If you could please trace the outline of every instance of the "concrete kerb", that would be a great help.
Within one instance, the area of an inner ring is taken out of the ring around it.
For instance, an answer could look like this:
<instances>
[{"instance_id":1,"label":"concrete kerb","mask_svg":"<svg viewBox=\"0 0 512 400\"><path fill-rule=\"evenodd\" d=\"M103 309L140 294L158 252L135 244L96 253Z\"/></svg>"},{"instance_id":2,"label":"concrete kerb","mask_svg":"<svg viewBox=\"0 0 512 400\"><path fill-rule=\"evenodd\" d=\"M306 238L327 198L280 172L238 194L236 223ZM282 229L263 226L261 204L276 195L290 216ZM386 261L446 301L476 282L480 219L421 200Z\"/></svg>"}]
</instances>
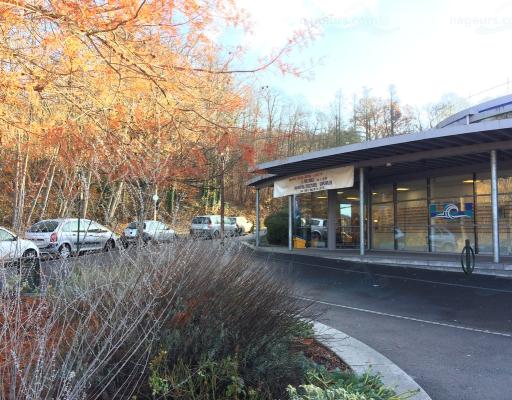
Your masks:
<instances>
[{"instance_id":1,"label":"concrete kerb","mask_svg":"<svg viewBox=\"0 0 512 400\"><path fill-rule=\"evenodd\" d=\"M361 374L369 370L373 373L379 374L383 383L387 386L395 389L398 394L415 391L416 392L411 398L414 400L431 400L430 396L426 393L422 387L418 384L406 373L390 360L367 345L356 339L340 331L319 322L314 322L314 329L317 340L332 351L342 359L345 363L349 365L356 374Z\"/></svg>"},{"instance_id":2,"label":"concrete kerb","mask_svg":"<svg viewBox=\"0 0 512 400\"><path fill-rule=\"evenodd\" d=\"M298 255L304 257L313 257L334 260L340 263L366 265L376 265L384 267L388 266L393 267L411 268L427 270L462 273L460 263L447 261L435 260L413 260L409 259L399 260L390 258L365 256L364 258L357 256L344 256L328 254L308 254L298 251L295 252L277 247L257 247L244 241L243 244L258 252L273 254L292 255ZM485 266L477 266L473 273L477 275L483 275L500 277L505 278L512 278L512 265L502 263L498 264L486 263Z\"/></svg>"}]
</instances>

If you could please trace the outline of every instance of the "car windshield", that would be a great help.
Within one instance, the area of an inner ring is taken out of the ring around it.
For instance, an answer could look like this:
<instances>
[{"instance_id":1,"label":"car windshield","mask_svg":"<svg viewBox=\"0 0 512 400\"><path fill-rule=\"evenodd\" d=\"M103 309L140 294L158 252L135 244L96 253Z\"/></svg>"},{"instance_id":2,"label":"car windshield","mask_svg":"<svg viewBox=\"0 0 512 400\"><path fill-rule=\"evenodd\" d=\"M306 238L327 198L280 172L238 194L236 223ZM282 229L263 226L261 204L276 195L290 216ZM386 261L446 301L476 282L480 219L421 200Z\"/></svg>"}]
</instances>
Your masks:
<instances>
[{"instance_id":1,"label":"car windshield","mask_svg":"<svg viewBox=\"0 0 512 400\"><path fill-rule=\"evenodd\" d=\"M49 233L54 231L58 227L59 223L58 221L54 221L48 220L50 221L41 221L31 226L28 231L30 232Z\"/></svg>"},{"instance_id":2,"label":"car windshield","mask_svg":"<svg viewBox=\"0 0 512 400\"><path fill-rule=\"evenodd\" d=\"M138 222L137 224L137 222L133 222L131 223L126 227L129 229L137 229ZM146 229L146 223L144 223L143 229Z\"/></svg>"}]
</instances>

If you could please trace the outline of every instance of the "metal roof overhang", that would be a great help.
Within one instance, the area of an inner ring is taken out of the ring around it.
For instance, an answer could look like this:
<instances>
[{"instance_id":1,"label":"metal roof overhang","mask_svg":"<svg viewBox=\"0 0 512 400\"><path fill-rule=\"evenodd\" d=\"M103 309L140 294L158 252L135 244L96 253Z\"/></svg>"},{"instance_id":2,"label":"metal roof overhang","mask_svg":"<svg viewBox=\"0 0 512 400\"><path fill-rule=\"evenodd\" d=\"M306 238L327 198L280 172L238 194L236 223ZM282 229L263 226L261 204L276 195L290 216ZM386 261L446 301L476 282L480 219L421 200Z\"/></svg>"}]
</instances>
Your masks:
<instances>
[{"instance_id":1,"label":"metal roof overhang","mask_svg":"<svg viewBox=\"0 0 512 400\"><path fill-rule=\"evenodd\" d=\"M489 151L498 149L502 158L512 159L512 119L503 119L463 125L459 125L385 138L317 151L257 165L251 172L263 174L250 180L246 185L259 187L270 186L274 180L287 176L343 165L353 165L357 168L366 167L370 172L369 179L412 172L416 170L447 168L465 165L486 163L489 159Z\"/></svg>"}]
</instances>

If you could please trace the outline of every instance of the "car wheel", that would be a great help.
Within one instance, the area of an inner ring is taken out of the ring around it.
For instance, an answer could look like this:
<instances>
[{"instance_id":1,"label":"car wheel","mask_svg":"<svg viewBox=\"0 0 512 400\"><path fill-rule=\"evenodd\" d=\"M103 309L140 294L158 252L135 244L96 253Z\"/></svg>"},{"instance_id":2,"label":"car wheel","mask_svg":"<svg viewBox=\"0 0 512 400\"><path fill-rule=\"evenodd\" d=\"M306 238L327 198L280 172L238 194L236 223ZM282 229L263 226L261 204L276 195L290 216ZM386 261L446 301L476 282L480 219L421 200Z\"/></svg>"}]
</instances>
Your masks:
<instances>
[{"instance_id":1,"label":"car wheel","mask_svg":"<svg viewBox=\"0 0 512 400\"><path fill-rule=\"evenodd\" d=\"M23 253L21 262L20 263L20 274L23 280L27 283L29 288L33 289L40 286L40 265L39 258L37 252L33 249L28 249Z\"/></svg>"},{"instance_id":2,"label":"car wheel","mask_svg":"<svg viewBox=\"0 0 512 400\"><path fill-rule=\"evenodd\" d=\"M312 232L311 238L313 239L311 240L321 240L321 236L319 232Z\"/></svg>"},{"instance_id":3,"label":"car wheel","mask_svg":"<svg viewBox=\"0 0 512 400\"><path fill-rule=\"evenodd\" d=\"M106 243L103 250L106 252L112 251L115 247L115 244L113 240L111 239L109 239Z\"/></svg>"},{"instance_id":4,"label":"car wheel","mask_svg":"<svg viewBox=\"0 0 512 400\"><path fill-rule=\"evenodd\" d=\"M68 244L64 244L60 246L58 250L60 258L62 259L66 259L70 257L71 255L71 249L69 245Z\"/></svg>"},{"instance_id":5,"label":"car wheel","mask_svg":"<svg viewBox=\"0 0 512 400\"><path fill-rule=\"evenodd\" d=\"M219 231L215 231L212 236L214 240L215 239L219 239L220 237L220 233Z\"/></svg>"}]
</instances>

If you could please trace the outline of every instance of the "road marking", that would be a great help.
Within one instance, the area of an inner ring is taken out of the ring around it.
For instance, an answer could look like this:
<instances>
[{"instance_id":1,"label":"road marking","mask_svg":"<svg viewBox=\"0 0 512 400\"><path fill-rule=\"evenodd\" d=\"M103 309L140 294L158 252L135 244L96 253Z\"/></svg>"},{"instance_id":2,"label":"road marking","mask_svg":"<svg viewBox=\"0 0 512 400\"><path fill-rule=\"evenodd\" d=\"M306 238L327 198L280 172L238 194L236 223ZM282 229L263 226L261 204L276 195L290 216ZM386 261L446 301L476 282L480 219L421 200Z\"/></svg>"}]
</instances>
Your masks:
<instances>
[{"instance_id":1,"label":"road marking","mask_svg":"<svg viewBox=\"0 0 512 400\"><path fill-rule=\"evenodd\" d=\"M418 282L434 284L450 286L472 289L484 290L497 292L504 293L512 294L512 290L500 289L469 285L436 281L417 278L413 278L400 276L377 273L372 272L371 275L387 278L415 281ZM343 272L354 273L366 275L371 274L367 271L361 271L349 269L325 266L318 264L314 264L297 261L288 261L276 259L275 260L279 262L300 264L301 265L311 266Z\"/></svg>"},{"instance_id":2,"label":"road marking","mask_svg":"<svg viewBox=\"0 0 512 400\"><path fill-rule=\"evenodd\" d=\"M512 338L512 334L481 329L452 324L433 321L420 319L419 318L403 316L395 314L388 313L372 310L356 307L344 305L337 304L305 297L301 296L293 296L297 299L340 308L372 314L382 316L412 321L416 322L445 327L481 333L492 335L505 337Z\"/></svg>"}]
</instances>

